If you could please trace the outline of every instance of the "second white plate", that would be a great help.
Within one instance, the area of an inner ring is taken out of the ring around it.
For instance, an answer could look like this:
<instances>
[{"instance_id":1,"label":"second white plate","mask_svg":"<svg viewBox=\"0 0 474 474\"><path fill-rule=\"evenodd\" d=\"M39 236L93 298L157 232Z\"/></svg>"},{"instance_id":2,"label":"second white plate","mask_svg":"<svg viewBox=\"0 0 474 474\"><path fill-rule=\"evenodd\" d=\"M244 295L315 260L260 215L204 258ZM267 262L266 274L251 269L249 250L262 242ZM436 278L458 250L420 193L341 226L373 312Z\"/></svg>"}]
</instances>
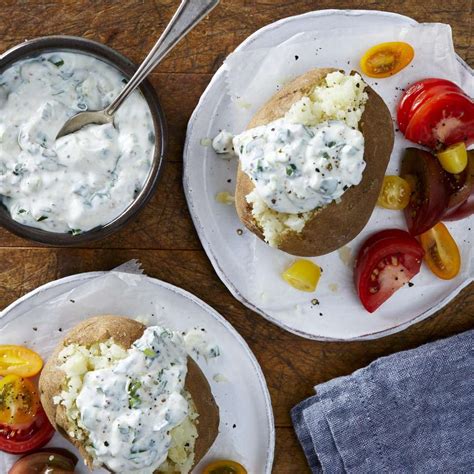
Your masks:
<instances>
[{"instance_id":1,"label":"second white plate","mask_svg":"<svg viewBox=\"0 0 474 474\"><path fill-rule=\"evenodd\" d=\"M253 474L270 473L273 460L275 437L271 403L265 380L258 363L246 343L230 324L214 310L192 294L164 282L144 276L109 271L106 291L99 285L104 272L95 272L75 275L46 284L23 297L0 313L0 344L15 344L24 345L38 352L45 360L68 330L87 317L102 314L113 314L132 317L140 316L149 320L149 324L158 323L178 331L185 331L194 327L205 328L210 340L215 341L221 349L221 355L207 362L200 358L196 360L208 380L220 411L219 434L213 446L196 468L195 472L214 459L233 459L242 463ZM0 451L0 473L8 472L16 457ZM65 448L79 455L70 444L57 433L48 446ZM89 471L80 459L76 472L85 474Z\"/></svg>"}]
</instances>

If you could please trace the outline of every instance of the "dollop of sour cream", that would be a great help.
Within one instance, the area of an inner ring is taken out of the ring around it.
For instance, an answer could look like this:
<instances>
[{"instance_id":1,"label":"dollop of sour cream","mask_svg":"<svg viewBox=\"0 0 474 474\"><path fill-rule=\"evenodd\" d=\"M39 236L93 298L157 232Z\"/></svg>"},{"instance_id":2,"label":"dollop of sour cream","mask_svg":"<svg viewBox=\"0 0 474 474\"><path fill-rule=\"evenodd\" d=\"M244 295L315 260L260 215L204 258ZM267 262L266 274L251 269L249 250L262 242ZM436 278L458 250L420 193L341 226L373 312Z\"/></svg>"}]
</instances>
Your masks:
<instances>
[{"instance_id":1,"label":"dollop of sour cream","mask_svg":"<svg viewBox=\"0 0 474 474\"><path fill-rule=\"evenodd\" d=\"M237 155L235 154L233 142L234 135L226 130L224 129L217 134L212 141L212 146L215 152L225 158L230 158Z\"/></svg>"},{"instance_id":2,"label":"dollop of sour cream","mask_svg":"<svg viewBox=\"0 0 474 474\"><path fill-rule=\"evenodd\" d=\"M364 156L364 138L361 132L350 127L341 121L328 121L312 127L297 123L292 123L284 119L278 119L266 125L247 130L234 138L234 147L238 154L243 171L251 178L258 193L268 207L278 212L294 214L310 211L322 207L339 198L349 187L360 183L365 166Z\"/></svg>"},{"instance_id":3,"label":"dollop of sour cream","mask_svg":"<svg viewBox=\"0 0 474 474\"><path fill-rule=\"evenodd\" d=\"M182 335L157 326L146 329L142 337L136 341L128 351L128 355L111 367L87 372L84 377L83 385L76 401L80 414L80 425L88 432L94 459L97 465L103 464L116 473L137 472L143 474L151 474L166 460L171 441L170 430L179 425L187 417L189 408L187 400L183 395L187 368L187 355Z\"/></svg>"},{"instance_id":4,"label":"dollop of sour cream","mask_svg":"<svg viewBox=\"0 0 474 474\"><path fill-rule=\"evenodd\" d=\"M300 232L311 212L339 199L348 188L360 184L366 164L364 160L364 136L357 128L369 96L365 90L366 85L359 74L347 75L339 71L333 71L306 96L294 103L283 117L265 125L246 130L232 139L233 148L229 146L231 134L224 129L214 138L213 147L217 154L229 154L229 149L238 156L242 169L251 179L256 188L245 198L252 206L252 213L262 227L266 241L272 245L277 246L277 235L288 229Z\"/></svg>"},{"instance_id":5,"label":"dollop of sour cream","mask_svg":"<svg viewBox=\"0 0 474 474\"><path fill-rule=\"evenodd\" d=\"M155 143L153 122L148 105L140 92L134 92L115 114L114 124L90 125L77 132L55 140L58 132L67 119L81 111L104 109L123 88L125 80L117 70L104 62L85 54L65 52L55 52L16 62L0 74L0 199L14 220L26 225L55 232L76 234L110 222L121 214L131 203L141 190L150 171Z\"/></svg>"}]
</instances>

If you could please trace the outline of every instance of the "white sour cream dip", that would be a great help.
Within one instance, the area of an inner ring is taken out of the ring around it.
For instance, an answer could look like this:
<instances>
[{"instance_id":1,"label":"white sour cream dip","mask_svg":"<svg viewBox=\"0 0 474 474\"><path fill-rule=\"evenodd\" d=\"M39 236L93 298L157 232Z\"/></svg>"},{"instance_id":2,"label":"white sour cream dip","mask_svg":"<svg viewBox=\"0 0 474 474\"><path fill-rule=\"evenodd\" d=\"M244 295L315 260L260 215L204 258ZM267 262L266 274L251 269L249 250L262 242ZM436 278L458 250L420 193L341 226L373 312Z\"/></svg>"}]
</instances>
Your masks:
<instances>
[{"instance_id":1,"label":"white sour cream dip","mask_svg":"<svg viewBox=\"0 0 474 474\"><path fill-rule=\"evenodd\" d=\"M283 118L264 125L245 131L233 139L234 148L239 157L242 169L252 180L259 195L268 207L280 213L296 214L311 211L324 206L339 198L351 186L359 184L366 164L363 158L364 152L364 137L360 131L348 126L345 122L332 120L313 126L308 126L298 123L292 123Z\"/></svg>"},{"instance_id":2,"label":"white sour cream dip","mask_svg":"<svg viewBox=\"0 0 474 474\"><path fill-rule=\"evenodd\" d=\"M115 125L91 125L55 141L56 135L68 118L83 110L99 110L105 108L122 89L125 79L116 69L102 61L85 54L65 52L43 53L35 58L15 62L0 74L0 199L9 211L13 219L23 224L53 232L77 234L107 223L119 216L132 202L142 188L151 168L155 143L153 122L148 105L140 92L134 92L115 114Z\"/></svg>"},{"instance_id":3,"label":"white sour cream dip","mask_svg":"<svg viewBox=\"0 0 474 474\"><path fill-rule=\"evenodd\" d=\"M151 474L166 460L171 442L170 431L181 423L188 416L189 405L184 395L184 387L187 370L187 355L183 338L177 333L157 326L146 329L142 337L136 341L128 351L128 355L111 367L87 372L84 377L82 388L76 400L76 404L80 412L80 424L88 432L96 465L103 464L113 471L119 473L139 472L141 474Z\"/></svg>"}]
</instances>

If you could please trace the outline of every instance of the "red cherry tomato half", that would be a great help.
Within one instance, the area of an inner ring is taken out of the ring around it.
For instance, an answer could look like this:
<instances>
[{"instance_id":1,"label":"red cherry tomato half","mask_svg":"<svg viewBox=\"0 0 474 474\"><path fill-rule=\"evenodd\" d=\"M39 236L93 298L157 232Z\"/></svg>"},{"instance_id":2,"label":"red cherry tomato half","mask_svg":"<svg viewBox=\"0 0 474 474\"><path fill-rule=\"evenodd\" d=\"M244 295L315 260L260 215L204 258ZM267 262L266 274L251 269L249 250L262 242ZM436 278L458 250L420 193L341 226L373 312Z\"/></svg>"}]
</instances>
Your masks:
<instances>
[{"instance_id":1,"label":"red cherry tomato half","mask_svg":"<svg viewBox=\"0 0 474 474\"><path fill-rule=\"evenodd\" d=\"M362 246L356 259L354 276L356 289L363 306L372 313L400 288L409 281L419 272L424 252L419 242L407 232L397 229L389 229L377 233L369 237Z\"/></svg>"},{"instance_id":2,"label":"red cherry tomato half","mask_svg":"<svg viewBox=\"0 0 474 474\"><path fill-rule=\"evenodd\" d=\"M443 221L451 221L463 219L474 213L474 150L470 150L468 153L468 163L466 168L461 174L453 175L446 173L446 177L450 190L449 200L444 214L442 218Z\"/></svg>"},{"instance_id":3,"label":"red cherry tomato half","mask_svg":"<svg viewBox=\"0 0 474 474\"><path fill-rule=\"evenodd\" d=\"M436 157L424 150L413 148L407 148L402 159L401 176L410 183L411 191L410 201L404 212L409 232L413 235L418 235L428 230L440 221L445 211L449 196L445 177L445 173Z\"/></svg>"},{"instance_id":4,"label":"red cherry tomato half","mask_svg":"<svg viewBox=\"0 0 474 474\"><path fill-rule=\"evenodd\" d=\"M69 452L63 449L50 449L46 450L43 450L27 455L18 460L10 470L8 474L46 474L57 474L74 473L74 470L77 463L77 458Z\"/></svg>"},{"instance_id":5,"label":"red cherry tomato half","mask_svg":"<svg viewBox=\"0 0 474 474\"><path fill-rule=\"evenodd\" d=\"M397 120L400 131L404 133L411 117L416 109L425 101L420 99L420 96L426 95L431 89L436 87L438 91L442 88L453 91L463 93L462 89L454 83L445 79L433 78L429 78L415 83L406 90L397 108ZM431 97L434 94L430 93Z\"/></svg>"},{"instance_id":6,"label":"red cherry tomato half","mask_svg":"<svg viewBox=\"0 0 474 474\"><path fill-rule=\"evenodd\" d=\"M419 106L410 119L405 131L405 137L409 140L428 147L434 150L460 142L464 142L468 146L474 142L474 102L468 97L462 93L450 91L446 91L442 93L432 97Z\"/></svg>"},{"instance_id":7,"label":"red cherry tomato half","mask_svg":"<svg viewBox=\"0 0 474 474\"><path fill-rule=\"evenodd\" d=\"M43 409L40 408L29 427L18 429L14 429L7 425L0 425L0 450L12 454L25 454L42 447L49 442L54 435L55 431L49 422Z\"/></svg>"}]
</instances>

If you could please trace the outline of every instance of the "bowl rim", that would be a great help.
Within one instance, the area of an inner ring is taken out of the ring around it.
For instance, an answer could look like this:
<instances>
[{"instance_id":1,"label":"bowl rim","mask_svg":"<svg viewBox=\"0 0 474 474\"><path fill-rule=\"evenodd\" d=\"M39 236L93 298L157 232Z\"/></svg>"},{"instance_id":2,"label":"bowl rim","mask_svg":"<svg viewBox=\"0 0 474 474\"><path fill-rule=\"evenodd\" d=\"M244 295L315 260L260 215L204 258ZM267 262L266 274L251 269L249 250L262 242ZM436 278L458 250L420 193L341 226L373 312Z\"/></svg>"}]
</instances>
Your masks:
<instances>
[{"instance_id":1,"label":"bowl rim","mask_svg":"<svg viewBox=\"0 0 474 474\"><path fill-rule=\"evenodd\" d=\"M152 117L155 135L155 147L151 167L142 189L138 195L123 212L111 221L80 234L63 233L51 232L22 224L14 220L6 208L0 202L0 226L21 237L50 246L70 247L103 239L120 230L141 211L151 198L155 191L164 165L168 144L168 130L165 115L156 91L146 78L139 87L140 91L147 103ZM65 35L53 35L35 38L13 46L0 55L0 72L14 63L26 58L33 57L45 52L59 51L74 52L90 55L110 65L116 69L129 80L137 68L136 64L125 56L109 46L96 41L81 37Z\"/></svg>"}]
</instances>

